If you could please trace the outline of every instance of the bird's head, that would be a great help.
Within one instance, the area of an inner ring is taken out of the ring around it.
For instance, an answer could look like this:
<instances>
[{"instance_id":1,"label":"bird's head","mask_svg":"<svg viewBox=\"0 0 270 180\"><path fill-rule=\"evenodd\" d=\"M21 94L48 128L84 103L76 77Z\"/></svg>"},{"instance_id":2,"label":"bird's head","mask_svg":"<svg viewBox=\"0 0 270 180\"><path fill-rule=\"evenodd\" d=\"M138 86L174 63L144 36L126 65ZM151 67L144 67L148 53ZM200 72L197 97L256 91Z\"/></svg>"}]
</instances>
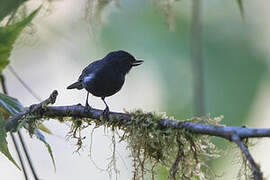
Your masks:
<instances>
[{"instance_id":1,"label":"bird's head","mask_svg":"<svg viewBox=\"0 0 270 180\"><path fill-rule=\"evenodd\" d=\"M143 63L143 60L137 60L129 53L125 51L121 50L117 51L114 51L109 53L105 58L113 64L121 73L126 74L129 72L132 67L140 65Z\"/></svg>"}]
</instances>

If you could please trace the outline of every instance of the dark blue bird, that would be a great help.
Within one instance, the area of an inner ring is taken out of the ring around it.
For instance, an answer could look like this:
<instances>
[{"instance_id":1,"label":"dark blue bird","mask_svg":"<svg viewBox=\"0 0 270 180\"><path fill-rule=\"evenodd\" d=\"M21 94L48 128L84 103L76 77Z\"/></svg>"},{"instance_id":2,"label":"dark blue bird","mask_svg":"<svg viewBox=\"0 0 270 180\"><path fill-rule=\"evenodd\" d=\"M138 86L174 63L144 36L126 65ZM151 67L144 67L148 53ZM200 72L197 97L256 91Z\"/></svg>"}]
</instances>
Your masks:
<instances>
[{"instance_id":1,"label":"dark blue bird","mask_svg":"<svg viewBox=\"0 0 270 180\"><path fill-rule=\"evenodd\" d=\"M144 62L141 60L137 60L129 53L122 50L114 51L109 53L102 59L95 61L90 64L85 68L83 70L77 82L74 83L67 87L67 89L76 89L80 90L84 88L87 90L86 107L89 108L88 99L89 93L93 94L94 96L101 97L106 106L104 111L104 115L108 116L109 108L105 100L105 97L111 96L119 91L122 87L124 83L125 79L125 75L129 72L132 67L137 66Z\"/></svg>"}]
</instances>

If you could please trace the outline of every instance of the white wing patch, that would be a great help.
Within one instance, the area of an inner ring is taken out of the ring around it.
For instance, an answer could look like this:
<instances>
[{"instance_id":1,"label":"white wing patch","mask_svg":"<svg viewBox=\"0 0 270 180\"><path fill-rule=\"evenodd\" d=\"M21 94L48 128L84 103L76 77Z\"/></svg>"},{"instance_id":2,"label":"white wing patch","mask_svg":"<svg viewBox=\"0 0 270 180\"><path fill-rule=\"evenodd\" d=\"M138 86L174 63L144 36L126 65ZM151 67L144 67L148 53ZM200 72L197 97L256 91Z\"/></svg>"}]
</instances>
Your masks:
<instances>
[{"instance_id":1,"label":"white wing patch","mask_svg":"<svg viewBox=\"0 0 270 180\"><path fill-rule=\"evenodd\" d=\"M87 84L91 82L91 80L93 80L95 76L93 73L90 73L90 74L84 77L83 82L85 84Z\"/></svg>"}]
</instances>

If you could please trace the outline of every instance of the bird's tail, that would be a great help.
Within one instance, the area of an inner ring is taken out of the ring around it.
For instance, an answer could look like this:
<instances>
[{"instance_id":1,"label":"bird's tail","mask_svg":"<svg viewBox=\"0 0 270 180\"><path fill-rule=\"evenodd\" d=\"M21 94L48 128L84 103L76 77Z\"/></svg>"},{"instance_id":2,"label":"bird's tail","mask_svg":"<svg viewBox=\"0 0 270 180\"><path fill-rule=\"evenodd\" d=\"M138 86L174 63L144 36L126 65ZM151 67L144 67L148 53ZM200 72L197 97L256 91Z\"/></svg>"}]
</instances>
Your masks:
<instances>
[{"instance_id":1,"label":"bird's tail","mask_svg":"<svg viewBox=\"0 0 270 180\"><path fill-rule=\"evenodd\" d=\"M82 83L79 81L76 82L67 87L67 89L76 89L74 88L81 90L79 89L83 89Z\"/></svg>"}]
</instances>

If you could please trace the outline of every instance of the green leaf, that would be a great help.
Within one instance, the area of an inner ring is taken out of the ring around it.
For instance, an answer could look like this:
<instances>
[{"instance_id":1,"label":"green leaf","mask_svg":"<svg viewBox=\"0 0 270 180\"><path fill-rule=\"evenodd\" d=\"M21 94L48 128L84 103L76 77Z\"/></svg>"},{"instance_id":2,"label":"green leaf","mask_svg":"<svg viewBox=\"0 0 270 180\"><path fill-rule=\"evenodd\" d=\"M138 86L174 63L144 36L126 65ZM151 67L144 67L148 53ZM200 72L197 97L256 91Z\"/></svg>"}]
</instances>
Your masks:
<instances>
[{"instance_id":1,"label":"green leaf","mask_svg":"<svg viewBox=\"0 0 270 180\"><path fill-rule=\"evenodd\" d=\"M2 113L4 119L8 119L11 116L17 113L22 111L24 109L20 102L16 99L12 97L6 95L2 93L0 93L0 113ZM11 131L16 131L23 126L24 126L26 121L25 120L21 120L18 126Z\"/></svg>"},{"instance_id":2,"label":"green leaf","mask_svg":"<svg viewBox=\"0 0 270 180\"><path fill-rule=\"evenodd\" d=\"M48 134L52 135L53 134L50 129L47 128L44 124L40 124L39 127L40 130Z\"/></svg>"},{"instance_id":3,"label":"green leaf","mask_svg":"<svg viewBox=\"0 0 270 180\"><path fill-rule=\"evenodd\" d=\"M0 105L5 111L4 113L2 109L0 109L3 114L7 113L9 115L13 115L23 110L24 109L21 103L16 99L12 97L6 95L2 93L0 93Z\"/></svg>"},{"instance_id":4,"label":"green leaf","mask_svg":"<svg viewBox=\"0 0 270 180\"><path fill-rule=\"evenodd\" d=\"M47 148L49 154L53 163L55 171L56 171L56 166L52 151L52 150L49 144L46 142L45 137L37 128L35 131L35 133L36 137L41 141L44 143Z\"/></svg>"},{"instance_id":5,"label":"green leaf","mask_svg":"<svg viewBox=\"0 0 270 180\"><path fill-rule=\"evenodd\" d=\"M243 1L241 0L237 0L237 1L239 8L242 19L244 20L244 14Z\"/></svg>"},{"instance_id":6,"label":"green leaf","mask_svg":"<svg viewBox=\"0 0 270 180\"><path fill-rule=\"evenodd\" d=\"M17 168L21 170L17 163L15 161L12 157L8 149L6 138L7 134L6 136L5 124L5 120L4 120L2 115L0 112L0 151L14 164Z\"/></svg>"},{"instance_id":7,"label":"green leaf","mask_svg":"<svg viewBox=\"0 0 270 180\"><path fill-rule=\"evenodd\" d=\"M4 68L8 65L9 61L9 59L8 59L13 48L13 46L16 40L19 36L21 32L32 20L38 12L39 11L41 7L39 7L23 20L17 23L3 27L0 27L0 74Z\"/></svg>"}]
</instances>

